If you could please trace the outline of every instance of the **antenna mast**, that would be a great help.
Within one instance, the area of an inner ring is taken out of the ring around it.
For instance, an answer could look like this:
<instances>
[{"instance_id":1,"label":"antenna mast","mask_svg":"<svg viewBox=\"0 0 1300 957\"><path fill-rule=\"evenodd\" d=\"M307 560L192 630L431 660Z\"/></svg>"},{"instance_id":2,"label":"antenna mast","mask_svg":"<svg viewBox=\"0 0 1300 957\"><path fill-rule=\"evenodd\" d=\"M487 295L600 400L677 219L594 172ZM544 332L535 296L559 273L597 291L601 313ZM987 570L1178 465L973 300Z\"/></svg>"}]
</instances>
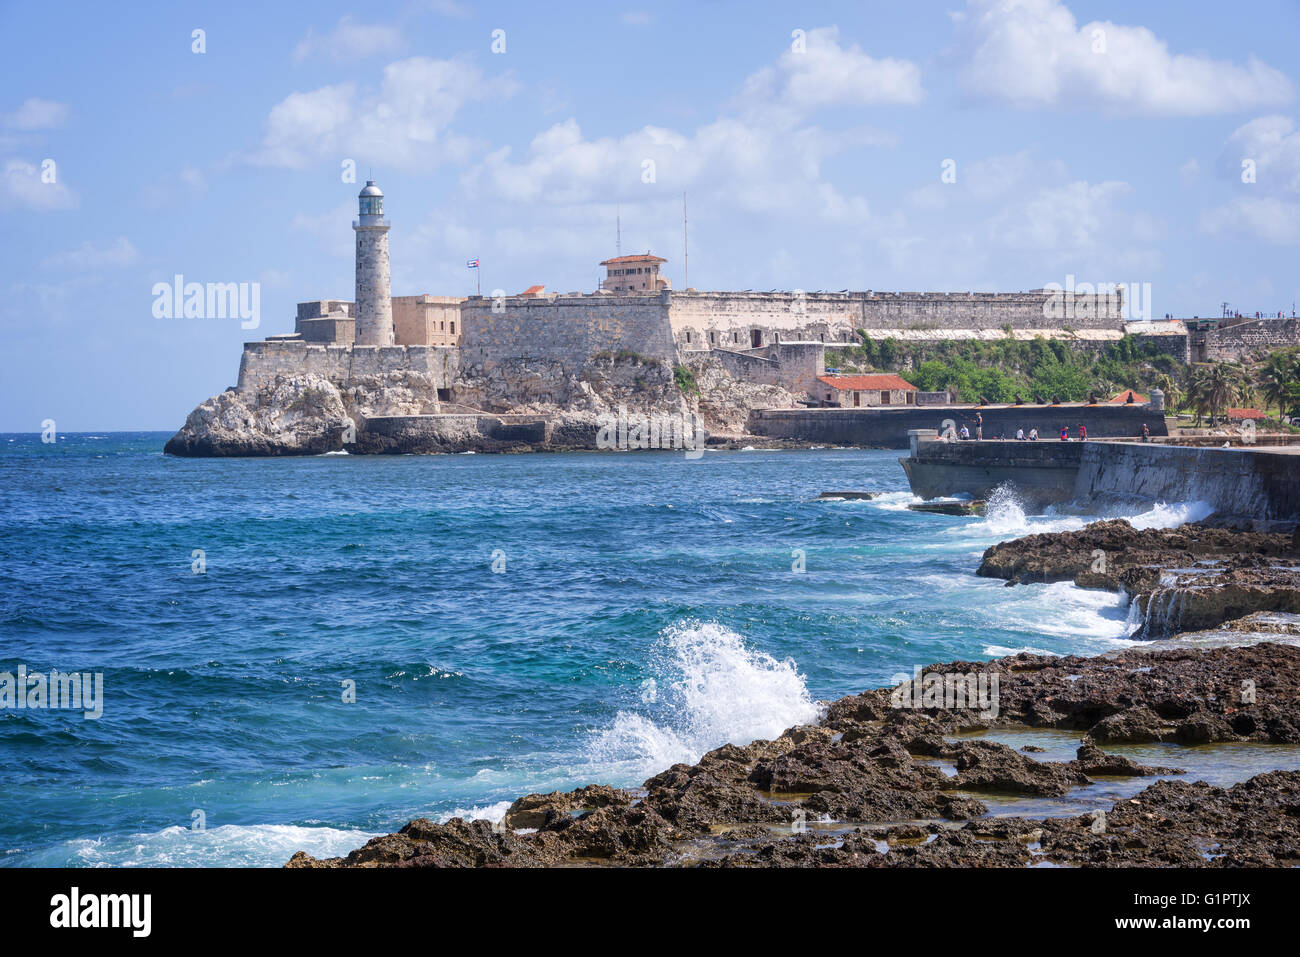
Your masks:
<instances>
[{"instance_id":1,"label":"antenna mast","mask_svg":"<svg viewBox=\"0 0 1300 957\"><path fill-rule=\"evenodd\" d=\"M683 191L683 219L684 241L684 264L685 274L683 291L689 288L689 255L688 232L687 205L687 194Z\"/></svg>"}]
</instances>

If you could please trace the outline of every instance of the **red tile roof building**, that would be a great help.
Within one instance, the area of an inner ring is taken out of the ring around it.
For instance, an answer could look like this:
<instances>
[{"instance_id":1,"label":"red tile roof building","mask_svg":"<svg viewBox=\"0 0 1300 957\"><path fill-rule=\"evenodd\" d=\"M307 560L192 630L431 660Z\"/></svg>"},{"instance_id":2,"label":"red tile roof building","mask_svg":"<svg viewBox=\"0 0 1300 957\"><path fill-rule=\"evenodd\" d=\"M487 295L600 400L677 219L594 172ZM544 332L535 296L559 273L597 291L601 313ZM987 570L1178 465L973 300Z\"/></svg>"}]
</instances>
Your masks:
<instances>
[{"instance_id":1,"label":"red tile roof building","mask_svg":"<svg viewBox=\"0 0 1300 957\"><path fill-rule=\"evenodd\" d=\"M817 399L845 407L868 407L892 405L915 405L918 388L896 374L867 374L863 375L831 375L819 376L817 381L823 388Z\"/></svg>"}]
</instances>

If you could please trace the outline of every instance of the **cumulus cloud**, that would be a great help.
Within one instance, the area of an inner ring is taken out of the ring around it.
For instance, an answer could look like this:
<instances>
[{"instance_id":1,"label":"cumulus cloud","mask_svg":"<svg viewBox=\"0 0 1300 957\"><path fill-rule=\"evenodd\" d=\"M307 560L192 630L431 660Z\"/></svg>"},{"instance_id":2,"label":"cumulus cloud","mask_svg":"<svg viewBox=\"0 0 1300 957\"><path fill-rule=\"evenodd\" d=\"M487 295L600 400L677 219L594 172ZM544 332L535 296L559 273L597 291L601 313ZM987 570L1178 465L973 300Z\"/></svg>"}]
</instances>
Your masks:
<instances>
[{"instance_id":1,"label":"cumulus cloud","mask_svg":"<svg viewBox=\"0 0 1300 957\"><path fill-rule=\"evenodd\" d=\"M1238 198L1203 213L1200 222L1202 230L1211 234L1235 235L1281 245L1300 244L1300 203L1269 196L1256 196Z\"/></svg>"},{"instance_id":2,"label":"cumulus cloud","mask_svg":"<svg viewBox=\"0 0 1300 957\"><path fill-rule=\"evenodd\" d=\"M1300 193L1300 133L1291 117L1264 115L1238 127L1228 138L1216 164L1221 174L1230 178L1241 195L1202 213L1199 224L1204 233L1252 238L1271 244L1289 245L1300 243L1300 203L1294 197ZM1244 161L1252 162L1254 169L1254 182L1242 181Z\"/></svg>"},{"instance_id":3,"label":"cumulus cloud","mask_svg":"<svg viewBox=\"0 0 1300 957\"><path fill-rule=\"evenodd\" d=\"M387 65L378 91L367 92L350 83L325 86L309 92L294 92L273 107L266 121L261 145L245 158L253 164L301 169L323 160L374 158L387 166L413 170L429 170L446 161L465 161L476 147L472 141L449 130L449 124L466 104L478 100L511 96L517 86L510 76L487 77L470 59L437 60L417 56Z\"/></svg>"},{"instance_id":4,"label":"cumulus cloud","mask_svg":"<svg viewBox=\"0 0 1300 957\"><path fill-rule=\"evenodd\" d=\"M140 259L138 251L126 236L120 236L110 241L98 244L91 241L84 242L80 247L48 257L42 264L48 268L56 268L79 272L83 272L109 268L118 268L136 264Z\"/></svg>"},{"instance_id":5,"label":"cumulus cloud","mask_svg":"<svg viewBox=\"0 0 1300 957\"><path fill-rule=\"evenodd\" d=\"M1286 103L1294 98L1294 86L1284 73L1252 57L1240 64L1197 55L1171 53L1166 43L1145 27L1095 21L1079 26L1073 13L1059 0L970 0L967 10L953 15L958 26L954 52L960 62L960 84L971 98L1030 108L1092 109L1118 113L1190 116L1234 112Z\"/></svg>"},{"instance_id":6,"label":"cumulus cloud","mask_svg":"<svg viewBox=\"0 0 1300 957\"><path fill-rule=\"evenodd\" d=\"M1109 223L1115 216L1115 203L1132 189L1128 184L1120 181L1107 181L1095 184L1077 180L1059 187L1044 189L1009 207L992 222L993 231L1009 247L1019 249L1077 251L1094 247L1110 239Z\"/></svg>"},{"instance_id":7,"label":"cumulus cloud","mask_svg":"<svg viewBox=\"0 0 1300 957\"><path fill-rule=\"evenodd\" d=\"M80 202L76 194L55 177L53 182L44 181L49 177L43 177L41 167L16 158L5 160L3 171L3 178L0 182L0 205L21 207L37 210L74 209ZM53 170L57 175L57 166Z\"/></svg>"},{"instance_id":8,"label":"cumulus cloud","mask_svg":"<svg viewBox=\"0 0 1300 957\"><path fill-rule=\"evenodd\" d=\"M1300 131L1292 118L1284 116L1273 115L1258 118L1243 124L1229 137L1219 158L1219 169L1230 176L1239 179L1243 160L1252 160L1255 167L1256 185L1267 191L1278 190L1300 193Z\"/></svg>"},{"instance_id":9,"label":"cumulus cloud","mask_svg":"<svg viewBox=\"0 0 1300 957\"><path fill-rule=\"evenodd\" d=\"M294 61L299 62L311 58L322 57L335 61L355 60L385 53L390 53L400 50L404 44L401 31L395 26L376 24L362 24L353 22L351 17L344 16L331 33L319 36L309 29L307 36L297 44L293 54Z\"/></svg>"},{"instance_id":10,"label":"cumulus cloud","mask_svg":"<svg viewBox=\"0 0 1300 957\"><path fill-rule=\"evenodd\" d=\"M838 27L832 26L807 31L804 37L796 38L775 64L757 71L746 80L740 98L741 105L751 110L779 109L802 113L829 107L842 107L916 104L924 98L919 66L909 60L871 57L855 43L841 44ZM801 42L802 49L794 49Z\"/></svg>"},{"instance_id":11,"label":"cumulus cloud","mask_svg":"<svg viewBox=\"0 0 1300 957\"><path fill-rule=\"evenodd\" d=\"M797 130L759 125L734 118L721 118L688 135L664 128L648 126L622 137L586 139L574 118L557 124L535 136L526 155L516 161L507 147L491 153L462 178L467 195L514 203L545 203L555 205L597 202L676 202L683 190L711 187L735 207L753 213L773 213L817 219L848 219L867 216L866 201L844 195L821 176L820 167L828 157L853 147L893 143L891 138L866 129L835 136L814 128Z\"/></svg>"},{"instance_id":12,"label":"cumulus cloud","mask_svg":"<svg viewBox=\"0 0 1300 957\"><path fill-rule=\"evenodd\" d=\"M67 104L39 98L28 98L16 111L4 115L2 119L3 125L12 129L23 130L37 130L54 128L63 125L69 112Z\"/></svg>"}]
</instances>

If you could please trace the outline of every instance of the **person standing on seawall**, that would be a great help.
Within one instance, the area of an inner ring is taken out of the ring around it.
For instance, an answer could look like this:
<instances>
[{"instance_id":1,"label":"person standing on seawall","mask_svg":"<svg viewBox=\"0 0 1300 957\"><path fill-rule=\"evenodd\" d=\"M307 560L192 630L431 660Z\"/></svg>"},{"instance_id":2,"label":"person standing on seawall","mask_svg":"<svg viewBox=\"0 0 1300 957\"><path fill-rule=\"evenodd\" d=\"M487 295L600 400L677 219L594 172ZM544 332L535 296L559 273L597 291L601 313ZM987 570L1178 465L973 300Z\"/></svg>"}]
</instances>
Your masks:
<instances>
[{"instance_id":1,"label":"person standing on seawall","mask_svg":"<svg viewBox=\"0 0 1300 957\"><path fill-rule=\"evenodd\" d=\"M975 421L976 425L975 436L976 440L982 440L983 436L983 432L982 428L983 422L982 417L982 413L977 412L975 416Z\"/></svg>"},{"instance_id":2,"label":"person standing on seawall","mask_svg":"<svg viewBox=\"0 0 1300 957\"><path fill-rule=\"evenodd\" d=\"M1079 431L1079 442L1086 442L1088 438L1087 433L1086 425L1081 423L1078 427Z\"/></svg>"},{"instance_id":3,"label":"person standing on seawall","mask_svg":"<svg viewBox=\"0 0 1300 957\"><path fill-rule=\"evenodd\" d=\"M1150 440L1150 431L1147 424L1143 422L1141 434L1141 442L1147 442Z\"/></svg>"}]
</instances>

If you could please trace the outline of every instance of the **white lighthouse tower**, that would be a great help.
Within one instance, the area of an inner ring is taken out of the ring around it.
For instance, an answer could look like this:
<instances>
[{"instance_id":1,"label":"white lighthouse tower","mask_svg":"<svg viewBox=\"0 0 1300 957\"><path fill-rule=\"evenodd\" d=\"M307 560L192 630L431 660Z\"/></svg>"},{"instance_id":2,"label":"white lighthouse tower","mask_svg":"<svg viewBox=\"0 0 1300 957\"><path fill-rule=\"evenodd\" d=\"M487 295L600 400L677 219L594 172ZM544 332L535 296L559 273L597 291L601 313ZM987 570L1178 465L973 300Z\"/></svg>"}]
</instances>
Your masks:
<instances>
[{"instance_id":1,"label":"white lighthouse tower","mask_svg":"<svg viewBox=\"0 0 1300 957\"><path fill-rule=\"evenodd\" d=\"M389 224L383 217L383 193L371 179L359 193L359 219L352 224L356 235L355 345L391 346L395 343L390 290L390 265L388 243Z\"/></svg>"}]
</instances>

